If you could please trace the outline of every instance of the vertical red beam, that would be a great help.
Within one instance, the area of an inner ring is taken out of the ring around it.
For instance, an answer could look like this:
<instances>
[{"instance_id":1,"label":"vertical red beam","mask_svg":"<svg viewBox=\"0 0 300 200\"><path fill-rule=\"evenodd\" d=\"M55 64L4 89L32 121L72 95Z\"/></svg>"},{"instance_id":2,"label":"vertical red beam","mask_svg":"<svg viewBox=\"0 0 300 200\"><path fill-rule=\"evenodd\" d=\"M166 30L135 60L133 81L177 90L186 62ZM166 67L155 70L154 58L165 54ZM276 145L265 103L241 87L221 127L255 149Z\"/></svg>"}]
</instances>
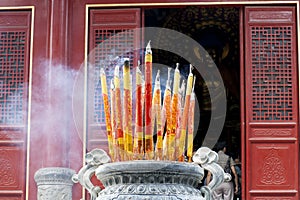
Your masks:
<instances>
[{"instance_id":1,"label":"vertical red beam","mask_svg":"<svg viewBox=\"0 0 300 200\"><path fill-rule=\"evenodd\" d=\"M67 52L68 30L68 0L53 0L49 2L49 55L47 63L48 67L46 79L47 85L46 83L47 90L45 102L45 123L41 125L45 128L43 129L45 137L45 146L43 160L43 167L64 167L68 166L68 161L67 154L68 144L67 122L66 105L71 102L66 94L70 93L71 89L67 83L62 78L68 75L58 74L59 73L64 73L67 69Z\"/></svg>"},{"instance_id":2,"label":"vertical red beam","mask_svg":"<svg viewBox=\"0 0 300 200\"><path fill-rule=\"evenodd\" d=\"M245 147L246 143L245 130L245 104L246 106L245 97L245 92L244 94L245 86L245 61L244 56L245 58L244 45L244 10L242 7L240 10L240 20L239 24L240 30L240 98L240 115L241 123L240 127L241 133L241 150L242 176L241 190L242 194L242 199L245 199L246 178L245 173L246 166L246 162L245 155L246 157Z\"/></svg>"}]
</instances>

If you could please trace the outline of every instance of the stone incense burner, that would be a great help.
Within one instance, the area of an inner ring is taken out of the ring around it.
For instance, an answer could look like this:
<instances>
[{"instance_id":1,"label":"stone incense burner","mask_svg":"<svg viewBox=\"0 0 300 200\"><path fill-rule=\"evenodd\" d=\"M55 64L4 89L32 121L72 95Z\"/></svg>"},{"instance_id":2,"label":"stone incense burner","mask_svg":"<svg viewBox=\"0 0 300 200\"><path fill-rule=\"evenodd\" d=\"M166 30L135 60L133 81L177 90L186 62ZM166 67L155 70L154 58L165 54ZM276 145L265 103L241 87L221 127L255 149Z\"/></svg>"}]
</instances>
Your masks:
<instances>
[{"instance_id":1,"label":"stone incense burner","mask_svg":"<svg viewBox=\"0 0 300 200\"><path fill-rule=\"evenodd\" d=\"M211 199L211 191L225 180L230 178L216 162L218 159L218 154L203 146L197 151L193 157L193 163L178 162L170 161L141 160L118 162L110 163L110 157L102 149L95 149L86 155L87 165L83 166L80 171L76 174L72 178L75 183L80 183L91 195L91 200L167 200L207 200ZM203 186L199 189L198 187L202 180L204 175L204 168L212 173L214 178L208 186ZM90 179L95 174L105 187L102 191L99 186L93 185Z\"/></svg>"}]
</instances>

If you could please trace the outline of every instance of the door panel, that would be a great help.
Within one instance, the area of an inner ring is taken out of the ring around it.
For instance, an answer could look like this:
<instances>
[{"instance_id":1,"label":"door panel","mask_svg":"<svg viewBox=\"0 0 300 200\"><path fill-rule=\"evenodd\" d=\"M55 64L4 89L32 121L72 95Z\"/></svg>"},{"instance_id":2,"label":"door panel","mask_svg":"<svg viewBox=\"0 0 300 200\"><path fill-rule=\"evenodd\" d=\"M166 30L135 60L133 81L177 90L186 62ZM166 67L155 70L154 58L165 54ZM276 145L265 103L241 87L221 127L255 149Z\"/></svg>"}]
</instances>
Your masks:
<instances>
[{"instance_id":1,"label":"door panel","mask_svg":"<svg viewBox=\"0 0 300 200\"><path fill-rule=\"evenodd\" d=\"M245 138L246 150L246 167L245 171L246 179L246 199L298 199L298 142L297 138L298 132L298 78L296 50L296 38L295 7L245 7L245 14L245 87L246 134Z\"/></svg>"},{"instance_id":2,"label":"door panel","mask_svg":"<svg viewBox=\"0 0 300 200\"><path fill-rule=\"evenodd\" d=\"M6 200L15 199L25 199L25 182L26 176L25 171L26 167L27 141L27 113L29 77L29 51L30 37L31 15L31 11L4 11L0 13L0 99L0 199Z\"/></svg>"}]
</instances>

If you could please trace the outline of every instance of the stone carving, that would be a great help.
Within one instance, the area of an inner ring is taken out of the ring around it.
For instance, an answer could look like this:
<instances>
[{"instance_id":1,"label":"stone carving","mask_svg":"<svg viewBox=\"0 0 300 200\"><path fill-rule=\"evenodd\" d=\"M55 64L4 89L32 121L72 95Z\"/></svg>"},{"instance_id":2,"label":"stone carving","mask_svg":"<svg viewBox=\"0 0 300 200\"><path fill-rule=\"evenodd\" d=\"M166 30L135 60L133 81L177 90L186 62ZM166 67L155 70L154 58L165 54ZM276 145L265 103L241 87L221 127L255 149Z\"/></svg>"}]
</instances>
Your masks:
<instances>
[{"instance_id":1,"label":"stone carving","mask_svg":"<svg viewBox=\"0 0 300 200\"><path fill-rule=\"evenodd\" d=\"M11 159L7 156L7 152L3 151L0 151L0 156L1 154L0 161L0 185L3 186L8 186L15 185L16 183L16 179L12 163L13 163Z\"/></svg>"},{"instance_id":2,"label":"stone carving","mask_svg":"<svg viewBox=\"0 0 300 200\"><path fill-rule=\"evenodd\" d=\"M72 189L70 186L69 188L60 186L44 185L39 187L38 198L38 200L50 200L54 199L65 200L71 200L72 198Z\"/></svg>"},{"instance_id":3,"label":"stone carving","mask_svg":"<svg viewBox=\"0 0 300 200\"><path fill-rule=\"evenodd\" d=\"M257 136L262 136L266 137L269 136L267 137L274 136L288 136L292 135L292 130L290 129L254 129L253 132L254 135Z\"/></svg>"},{"instance_id":4,"label":"stone carving","mask_svg":"<svg viewBox=\"0 0 300 200\"><path fill-rule=\"evenodd\" d=\"M277 152L273 149L272 149L270 153L266 158L263 165L262 172L261 182L265 184L272 184L277 185L285 183L287 181L286 174L286 170L283 165L283 161L279 156Z\"/></svg>"},{"instance_id":5,"label":"stone carving","mask_svg":"<svg viewBox=\"0 0 300 200\"><path fill-rule=\"evenodd\" d=\"M226 179L230 178L216 162L218 159L218 154L205 147L199 149L193 157L194 163L148 160L139 160L119 162L109 163L110 159L104 151L97 149L87 154L87 165L83 166L79 173L73 176L73 181L80 184L90 192L91 196L91 200L108 200L112 199L119 200L131 199L132 200L148 199L183 200L211 200L211 191ZM204 186L199 189L198 187L204 175L204 168L212 172L214 179L208 186ZM89 179L95 174L105 187L102 191L99 186L94 186Z\"/></svg>"},{"instance_id":6,"label":"stone carving","mask_svg":"<svg viewBox=\"0 0 300 200\"><path fill-rule=\"evenodd\" d=\"M257 22L261 21L264 22L268 21L285 22L292 22L293 20L293 15L292 11L285 11L279 12L269 11L263 10L265 11L253 11L250 13L250 17L249 17L251 22Z\"/></svg>"},{"instance_id":7,"label":"stone carving","mask_svg":"<svg viewBox=\"0 0 300 200\"><path fill-rule=\"evenodd\" d=\"M202 195L200 191L195 188L200 184L204 174L203 170L200 166L193 163L186 163L150 160L137 160L135 161L119 162L102 165L97 168L95 172L98 179L102 182L105 187L106 188L98 193L99 197L96 199L106 199L104 200L113 199L127 199L130 197L134 199L141 199L156 195L163 199L169 196L174 196L173 199L185 199L189 196L189 199L198 199Z\"/></svg>"},{"instance_id":8,"label":"stone carving","mask_svg":"<svg viewBox=\"0 0 300 200\"><path fill-rule=\"evenodd\" d=\"M67 168L58 168L55 167L51 168L43 168L37 171L35 174L34 178L37 184L38 188L38 195L37 199L40 200L50 200L54 199L67 200L72 200L72 189L73 183L71 178L73 174L75 174L76 173L72 170Z\"/></svg>"},{"instance_id":9,"label":"stone carving","mask_svg":"<svg viewBox=\"0 0 300 200\"><path fill-rule=\"evenodd\" d=\"M203 168L211 172L214 178L212 180L209 184L208 186L205 186L201 188L202 192L208 195L210 195L213 189L214 189L223 182L226 181L230 181L232 177L231 176L230 174L224 172L223 168L216 163L218 160L218 154L215 152L206 147L201 147L203 148L198 149L194 155L192 160L196 163L199 163Z\"/></svg>"},{"instance_id":10,"label":"stone carving","mask_svg":"<svg viewBox=\"0 0 300 200\"><path fill-rule=\"evenodd\" d=\"M104 150L100 149L95 149L88 153L87 153L85 157L86 159L87 165L81 168L81 169L78 174L74 174L72 178L72 179L74 183L78 183L78 182L85 188L86 188L91 195L91 200L95 200L97 196L100 191L100 187L98 186L94 186L90 180L90 179L95 173L95 169L99 166L106 163L110 162L111 160L110 158Z\"/></svg>"}]
</instances>

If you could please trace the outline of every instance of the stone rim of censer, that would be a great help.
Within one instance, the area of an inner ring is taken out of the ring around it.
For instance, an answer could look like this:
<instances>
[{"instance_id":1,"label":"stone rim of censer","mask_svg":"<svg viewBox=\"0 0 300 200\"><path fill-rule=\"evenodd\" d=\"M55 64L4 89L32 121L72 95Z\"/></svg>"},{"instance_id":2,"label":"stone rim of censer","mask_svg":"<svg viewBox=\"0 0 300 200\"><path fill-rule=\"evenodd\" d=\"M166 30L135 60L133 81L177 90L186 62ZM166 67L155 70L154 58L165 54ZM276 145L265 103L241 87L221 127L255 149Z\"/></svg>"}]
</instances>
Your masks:
<instances>
[{"instance_id":1,"label":"stone rim of censer","mask_svg":"<svg viewBox=\"0 0 300 200\"><path fill-rule=\"evenodd\" d=\"M193 163L172 161L139 160L115 162L110 163L110 158L104 150L98 149L94 149L86 155L87 165L83 166L78 173L73 176L72 180L76 183L80 183L91 195L91 200L126 199L159 199L163 198L169 200L173 199L206 200L211 199L211 193L216 187L226 180L230 180L230 175L225 173L223 169L216 163L218 160L218 154L206 147L201 147L193 156ZM204 169L210 171L214 178L209 184L198 189L198 184L202 181L204 174ZM95 174L105 187L103 190L98 186L93 184L90 179Z\"/></svg>"},{"instance_id":2,"label":"stone rim of censer","mask_svg":"<svg viewBox=\"0 0 300 200\"><path fill-rule=\"evenodd\" d=\"M104 186L108 186L120 184L141 183L172 183L176 182L187 185L191 185L195 187L200 183L203 178L204 174L204 170L198 165L194 163L189 163L169 161L143 160L136 160L132 161L126 161L104 164L98 167L95 171L95 173L98 179L101 180ZM165 176L159 176L163 174ZM143 179L140 177L143 176Z\"/></svg>"}]
</instances>

